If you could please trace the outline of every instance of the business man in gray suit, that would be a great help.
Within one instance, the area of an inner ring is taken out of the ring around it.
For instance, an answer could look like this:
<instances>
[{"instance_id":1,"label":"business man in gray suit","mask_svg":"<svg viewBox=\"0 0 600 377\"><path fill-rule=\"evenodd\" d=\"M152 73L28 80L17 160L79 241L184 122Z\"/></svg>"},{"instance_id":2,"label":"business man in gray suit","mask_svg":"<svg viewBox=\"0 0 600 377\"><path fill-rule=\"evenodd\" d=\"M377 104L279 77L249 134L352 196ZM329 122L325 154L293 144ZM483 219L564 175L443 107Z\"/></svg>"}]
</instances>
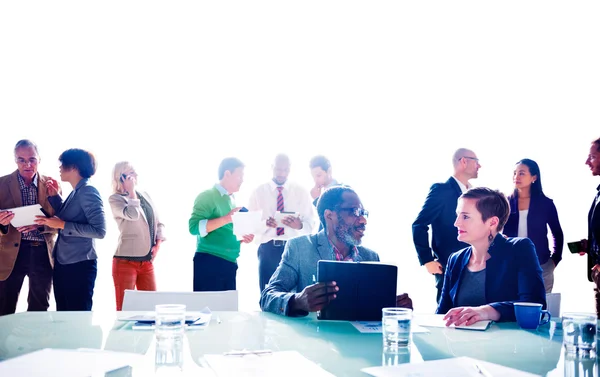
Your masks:
<instances>
[{"instance_id":1,"label":"business man in gray suit","mask_svg":"<svg viewBox=\"0 0 600 377\"><path fill-rule=\"evenodd\" d=\"M363 207L358 195L348 186L337 186L328 189L322 194L317 205L317 210L324 229L315 235L302 236L289 240L286 244L281 262L261 295L260 304L262 310L288 316L301 316L320 310L336 297L335 293L339 290L334 282L316 283L317 265L319 260L355 261L379 261L379 254L360 245L366 227L368 212ZM412 308L412 302L406 293L397 297L397 306Z\"/></svg>"}]
</instances>

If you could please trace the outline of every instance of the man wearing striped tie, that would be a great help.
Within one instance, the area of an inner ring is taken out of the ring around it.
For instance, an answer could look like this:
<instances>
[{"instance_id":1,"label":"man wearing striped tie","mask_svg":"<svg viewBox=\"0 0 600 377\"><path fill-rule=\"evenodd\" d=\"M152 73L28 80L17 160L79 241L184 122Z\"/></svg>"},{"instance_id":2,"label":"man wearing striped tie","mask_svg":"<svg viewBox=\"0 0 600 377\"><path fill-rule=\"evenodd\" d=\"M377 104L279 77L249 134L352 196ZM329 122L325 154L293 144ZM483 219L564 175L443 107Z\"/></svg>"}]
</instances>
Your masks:
<instances>
[{"instance_id":1,"label":"man wearing striped tie","mask_svg":"<svg viewBox=\"0 0 600 377\"><path fill-rule=\"evenodd\" d=\"M264 228L256 234L255 240L261 244L258 249L259 283L260 292L264 289L280 262L286 241L295 237L312 233L315 228L315 211L312 205L309 192L297 184L288 181L290 170L290 158L284 154L280 154L275 157L272 167L273 175L272 180L259 186L252 194L249 203L250 211L263 210ZM282 219L278 223L277 218Z\"/></svg>"}]
</instances>

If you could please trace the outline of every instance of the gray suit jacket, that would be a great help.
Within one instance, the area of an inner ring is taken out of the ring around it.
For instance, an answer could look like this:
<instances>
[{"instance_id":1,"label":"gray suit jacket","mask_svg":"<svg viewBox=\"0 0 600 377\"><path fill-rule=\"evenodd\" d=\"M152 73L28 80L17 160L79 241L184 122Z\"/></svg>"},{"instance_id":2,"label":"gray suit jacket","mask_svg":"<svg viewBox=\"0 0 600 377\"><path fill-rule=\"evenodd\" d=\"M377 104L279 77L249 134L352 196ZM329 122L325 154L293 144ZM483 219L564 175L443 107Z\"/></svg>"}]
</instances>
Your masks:
<instances>
[{"instance_id":1,"label":"gray suit jacket","mask_svg":"<svg viewBox=\"0 0 600 377\"><path fill-rule=\"evenodd\" d=\"M281 262L271 278L268 285L261 294L260 304L261 310L289 316L305 315L309 313L291 313L288 309L288 303L294 292L300 292L306 287L315 283L314 279L317 274L317 264L319 260L335 260L333 249L323 230L316 234L298 237L290 240L286 243ZM359 245L358 249L359 255L359 261L379 261L378 254Z\"/></svg>"},{"instance_id":2,"label":"gray suit jacket","mask_svg":"<svg viewBox=\"0 0 600 377\"><path fill-rule=\"evenodd\" d=\"M106 223L102 200L96 188L89 184L89 179L82 179L64 202L59 195L50 196L48 200L56 212L56 216L65 222L64 229L60 230L54 249L54 258L61 264L70 264L87 260L97 259L94 238L102 239L106 233Z\"/></svg>"}]
</instances>

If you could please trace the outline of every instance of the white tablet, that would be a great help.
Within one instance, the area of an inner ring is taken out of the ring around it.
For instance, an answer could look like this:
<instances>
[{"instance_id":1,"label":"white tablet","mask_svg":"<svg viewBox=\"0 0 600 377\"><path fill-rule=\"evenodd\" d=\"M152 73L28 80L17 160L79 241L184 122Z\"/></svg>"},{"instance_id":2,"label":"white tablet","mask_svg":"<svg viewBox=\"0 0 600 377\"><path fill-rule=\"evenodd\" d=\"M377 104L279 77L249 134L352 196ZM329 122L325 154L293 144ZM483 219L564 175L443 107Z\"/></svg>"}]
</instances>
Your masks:
<instances>
[{"instance_id":1,"label":"white tablet","mask_svg":"<svg viewBox=\"0 0 600 377\"><path fill-rule=\"evenodd\" d=\"M11 225L16 228L24 226L31 225L35 224L35 216L44 216L49 217L47 213L43 210L40 204L36 204L34 205L26 206L9 209L4 210L9 211L15 214L15 215L11 221Z\"/></svg>"},{"instance_id":2,"label":"white tablet","mask_svg":"<svg viewBox=\"0 0 600 377\"><path fill-rule=\"evenodd\" d=\"M278 228L279 227L285 227L285 226L282 221L285 218L289 216L299 217L299 213L297 212L296 212L277 211L275 214L274 219L276 220Z\"/></svg>"}]
</instances>

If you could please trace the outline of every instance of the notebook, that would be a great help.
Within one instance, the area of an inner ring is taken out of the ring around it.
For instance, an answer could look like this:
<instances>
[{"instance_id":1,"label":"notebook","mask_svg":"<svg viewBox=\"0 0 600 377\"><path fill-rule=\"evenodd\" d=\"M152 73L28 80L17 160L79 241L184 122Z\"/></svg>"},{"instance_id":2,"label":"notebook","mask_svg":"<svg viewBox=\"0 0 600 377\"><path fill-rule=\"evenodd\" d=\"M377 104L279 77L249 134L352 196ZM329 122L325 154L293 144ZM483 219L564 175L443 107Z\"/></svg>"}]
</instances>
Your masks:
<instances>
[{"instance_id":1,"label":"notebook","mask_svg":"<svg viewBox=\"0 0 600 377\"><path fill-rule=\"evenodd\" d=\"M446 328L446 322L443 314L419 314L414 316L414 322L420 326L425 327L435 327ZM493 321L489 320L483 320L467 326L465 325L457 326L453 325L449 326L457 329L466 330L486 331L489 328Z\"/></svg>"},{"instance_id":2,"label":"notebook","mask_svg":"<svg viewBox=\"0 0 600 377\"><path fill-rule=\"evenodd\" d=\"M339 290L336 294L336 299L332 300L327 306L317 313L317 318L321 320L373 321L381 321L383 307L396 307L397 266L374 262L324 261L319 261L317 268L317 281L322 282L336 281Z\"/></svg>"}]
</instances>

